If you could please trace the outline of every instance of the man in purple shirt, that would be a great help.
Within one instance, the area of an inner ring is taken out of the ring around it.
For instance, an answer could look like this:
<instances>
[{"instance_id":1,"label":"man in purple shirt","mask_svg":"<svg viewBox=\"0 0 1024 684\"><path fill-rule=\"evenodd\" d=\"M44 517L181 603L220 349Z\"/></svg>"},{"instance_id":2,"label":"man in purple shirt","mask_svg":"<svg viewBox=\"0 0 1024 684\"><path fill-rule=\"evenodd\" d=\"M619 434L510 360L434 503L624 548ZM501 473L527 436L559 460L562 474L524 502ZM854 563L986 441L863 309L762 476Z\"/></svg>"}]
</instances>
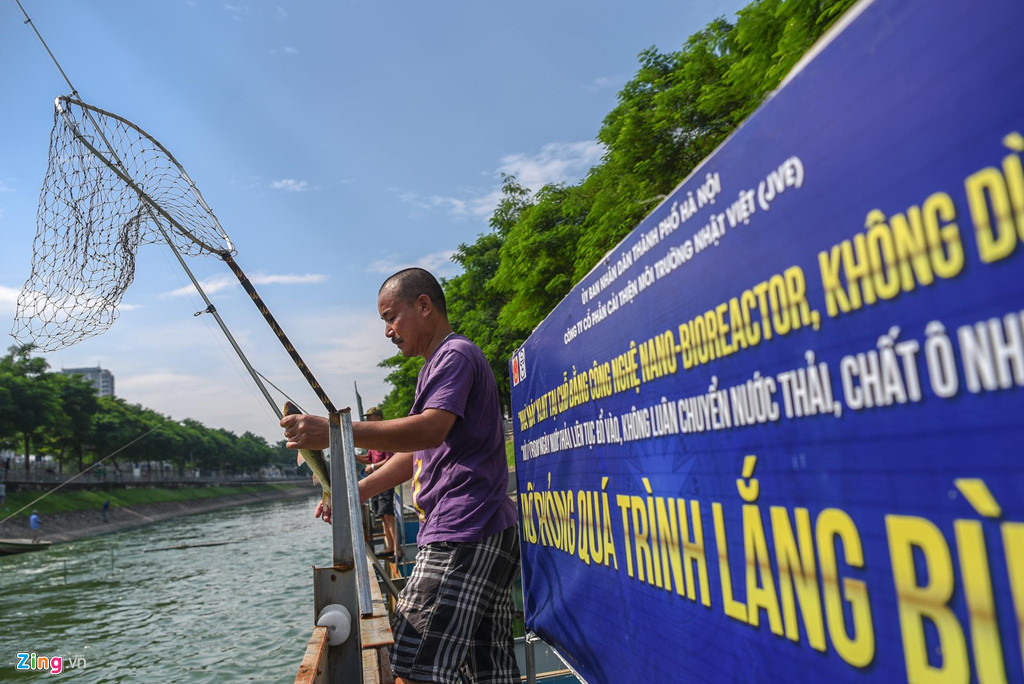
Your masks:
<instances>
[{"instance_id":1,"label":"man in purple shirt","mask_svg":"<svg viewBox=\"0 0 1024 684\"><path fill-rule=\"evenodd\" d=\"M411 415L394 420L353 423L355 446L395 452L393 457L358 484L361 500L412 479L412 504L421 519L416 567L399 598L393 623L395 645L390 656L398 684L461 682L460 672L478 683L509 684L521 681L513 650L512 623L514 611L511 589L519 563L516 505L506 496L507 470L499 404L494 376L482 352L468 339L453 332L448 320L443 292L435 277L421 268L403 269L385 281L378 294L378 310L385 323L385 334L405 356L421 356L426 360L418 379ZM329 446L329 425L323 416L286 416L281 422L290 448L318 449ZM329 523L331 510L320 503L315 514Z\"/></svg>"}]
</instances>

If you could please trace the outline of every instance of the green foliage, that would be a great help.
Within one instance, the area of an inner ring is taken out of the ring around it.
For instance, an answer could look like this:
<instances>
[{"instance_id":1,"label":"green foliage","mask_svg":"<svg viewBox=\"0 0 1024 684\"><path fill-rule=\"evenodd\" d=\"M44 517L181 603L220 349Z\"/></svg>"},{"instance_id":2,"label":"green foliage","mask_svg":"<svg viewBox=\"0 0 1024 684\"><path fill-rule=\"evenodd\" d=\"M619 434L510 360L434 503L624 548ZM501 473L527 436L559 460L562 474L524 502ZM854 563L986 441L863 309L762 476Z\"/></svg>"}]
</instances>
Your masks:
<instances>
[{"instance_id":1,"label":"green foliage","mask_svg":"<svg viewBox=\"0 0 1024 684\"><path fill-rule=\"evenodd\" d=\"M537 193L532 204L522 209L516 222L509 230L500 249L500 264L487 285L508 298L497 317L501 325L522 335L516 342L516 346L570 290L574 282L572 271L567 266L575 262L577 244L583 232L589 203L584 198L585 189L577 187L546 186ZM514 348L504 350L506 360ZM507 366L502 372L507 375Z\"/></svg>"},{"instance_id":2,"label":"green foliage","mask_svg":"<svg viewBox=\"0 0 1024 684\"><path fill-rule=\"evenodd\" d=\"M59 387L61 408L65 420L60 421L50 433L49 438L62 458L64 454L69 453L75 457L79 470L83 469L86 445L91 442L94 434L93 420L100 407L97 395L92 384L77 375L70 376L62 375L54 375L54 379Z\"/></svg>"},{"instance_id":3,"label":"green foliage","mask_svg":"<svg viewBox=\"0 0 1024 684\"><path fill-rule=\"evenodd\" d=\"M508 375L503 369L509 334L507 327L499 324L499 316L506 300L503 294L495 290L490 283L498 268L502 239L497 233L478 236L478 241L471 245L461 244L452 259L463 265L464 273L444 282L449 317L453 330L470 338L484 351L498 380ZM499 392L507 403L509 392L507 378L503 384L499 381ZM408 400L411 407L412 395Z\"/></svg>"},{"instance_id":4,"label":"green foliage","mask_svg":"<svg viewBox=\"0 0 1024 684\"><path fill-rule=\"evenodd\" d=\"M407 357L397 354L380 362L379 367L393 369L385 379L394 388L380 405L386 420L408 415L413 403L417 378L423 363L423 359L418 357Z\"/></svg>"},{"instance_id":5,"label":"green foliage","mask_svg":"<svg viewBox=\"0 0 1024 684\"><path fill-rule=\"evenodd\" d=\"M102 467L121 471L127 463L148 462L171 462L180 475L188 467L206 471L233 472L252 471L268 464L294 468L294 452L283 453L260 436L248 432L240 437L225 429L211 429L192 419L179 422L139 405L129 404L121 398L96 396L95 388L81 377L49 372L45 359L32 357L32 347L10 347L8 353L0 359L0 446L17 449L22 453L56 457L63 472L67 457L73 458L79 471L108 456Z\"/></svg>"},{"instance_id":6,"label":"green foliage","mask_svg":"<svg viewBox=\"0 0 1024 684\"><path fill-rule=\"evenodd\" d=\"M0 381L5 387L9 397L6 415L0 422L7 430L8 442L19 436L26 453L31 453L33 444L41 438L45 428L57 423L60 409L60 397L58 383L48 371L48 364L44 359L31 357L32 345L10 347L7 354L0 361ZM26 458L25 468L28 473L29 465Z\"/></svg>"}]
</instances>

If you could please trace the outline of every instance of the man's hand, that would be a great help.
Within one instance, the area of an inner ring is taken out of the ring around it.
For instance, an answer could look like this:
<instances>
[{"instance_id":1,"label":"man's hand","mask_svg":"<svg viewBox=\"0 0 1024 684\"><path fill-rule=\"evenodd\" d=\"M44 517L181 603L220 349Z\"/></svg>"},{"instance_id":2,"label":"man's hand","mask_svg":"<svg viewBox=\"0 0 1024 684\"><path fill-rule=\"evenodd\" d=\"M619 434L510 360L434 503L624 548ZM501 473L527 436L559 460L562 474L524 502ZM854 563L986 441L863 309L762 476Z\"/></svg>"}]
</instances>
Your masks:
<instances>
[{"instance_id":1,"label":"man's hand","mask_svg":"<svg viewBox=\"0 0 1024 684\"><path fill-rule=\"evenodd\" d=\"M326 523L331 523L332 518L331 513L331 508L329 504L322 500L317 505L314 513L315 517L320 518Z\"/></svg>"},{"instance_id":2,"label":"man's hand","mask_svg":"<svg viewBox=\"0 0 1024 684\"><path fill-rule=\"evenodd\" d=\"M288 441L286 445L287 449L303 449L310 450L325 449L329 447L329 423L326 417L305 414L285 416L280 422L280 426L284 429L284 434Z\"/></svg>"}]
</instances>

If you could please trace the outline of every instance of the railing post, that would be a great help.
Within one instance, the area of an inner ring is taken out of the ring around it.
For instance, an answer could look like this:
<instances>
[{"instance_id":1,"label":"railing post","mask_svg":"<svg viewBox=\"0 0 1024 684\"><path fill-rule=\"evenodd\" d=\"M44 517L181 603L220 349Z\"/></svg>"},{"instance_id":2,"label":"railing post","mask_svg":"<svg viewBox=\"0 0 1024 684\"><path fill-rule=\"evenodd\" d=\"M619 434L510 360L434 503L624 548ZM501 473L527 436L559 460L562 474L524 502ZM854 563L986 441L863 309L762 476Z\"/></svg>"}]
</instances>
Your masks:
<instances>
[{"instance_id":1,"label":"railing post","mask_svg":"<svg viewBox=\"0 0 1024 684\"><path fill-rule=\"evenodd\" d=\"M327 568L314 568L314 619L327 604L341 604L347 609L351 617L351 634L343 644L331 647L328 652L329 681L349 683L362 682L362 662L360 624L362 614L373 614L361 521L361 513L355 467L351 415L348 409L329 414L330 434L330 459L333 565Z\"/></svg>"},{"instance_id":2,"label":"railing post","mask_svg":"<svg viewBox=\"0 0 1024 684\"><path fill-rule=\"evenodd\" d=\"M359 495L352 427L351 413L349 409L345 409L337 414L338 420L336 426L333 416L331 420L332 440L331 449L331 473L332 481L344 481L346 485L341 491L332 488L332 506L337 505L332 511L347 511L349 521L348 530L349 535L348 544L356 571L359 610L353 613L353 617L373 615L373 610L368 569L366 562L367 556L362 524L362 508ZM342 531L335 527L334 534L335 563L338 559L339 535ZM333 437L336 430L341 447L336 450ZM338 460L332 457L335 453L339 456Z\"/></svg>"},{"instance_id":3,"label":"railing post","mask_svg":"<svg viewBox=\"0 0 1024 684\"><path fill-rule=\"evenodd\" d=\"M526 684L536 684L536 664L534 647L534 643L538 638L533 632L526 632L524 640L525 663L526 671Z\"/></svg>"}]
</instances>

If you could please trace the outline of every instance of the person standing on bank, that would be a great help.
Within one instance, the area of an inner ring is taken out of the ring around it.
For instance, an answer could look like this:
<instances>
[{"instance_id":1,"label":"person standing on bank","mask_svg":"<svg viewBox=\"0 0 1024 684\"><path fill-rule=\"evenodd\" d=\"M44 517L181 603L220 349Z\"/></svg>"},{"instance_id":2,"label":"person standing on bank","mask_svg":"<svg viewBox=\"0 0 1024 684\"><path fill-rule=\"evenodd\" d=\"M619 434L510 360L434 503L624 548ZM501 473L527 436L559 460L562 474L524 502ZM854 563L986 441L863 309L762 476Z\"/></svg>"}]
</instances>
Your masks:
<instances>
[{"instance_id":1,"label":"person standing on bank","mask_svg":"<svg viewBox=\"0 0 1024 684\"><path fill-rule=\"evenodd\" d=\"M370 510L381 522L385 537L385 548L380 555L381 558L393 558L396 553L396 543L394 489L388 489L370 498ZM377 470L388 460L393 456L392 452L371 449L363 456L356 455L356 460L367 465L364 472L368 475ZM369 421L378 421L383 420L383 412L379 407L375 406L369 409L363 417Z\"/></svg>"},{"instance_id":2,"label":"person standing on bank","mask_svg":"<svg viewBox=\"0 0 1024 684\"><path fill-rule=\"evenodd\" d=\"M32 543L34 544L39 542L39 534L41 523L37 510L34 510L30 516L29 521L30 528L33 536L32 539Z\"/></svg>"},{"instance_id":3,"label":"person standing on bank","mask_svg":"<svg viewBox=\"0 0 1024 684\"><path fill-rule=\"evenodd\" d=\"M411 415L397 419L353 423L355 446L396 452L383 466L358 483L361 500L412 479L412 504L421 521L415 570L399 597L392 626L395 640L390 659L398 684L461 682L460 671L478 684L518 684L521 678L514 657L512 626L514 611L511 588L519 567L517 508L506 494L508 476L500 409L494 376L482 351L467 338L453 332L448 320L443 292L437 280L426 270L412 267L388 277L378 292L378 311L385 324L385 334L406 357L422 356L426 361L419 375ZM290 449L321 449L329 446L329 426L324 416L286 416L281 422ZM321 501L314 514L329 523L332 511Z\"/></svg>"}]
</instances>

